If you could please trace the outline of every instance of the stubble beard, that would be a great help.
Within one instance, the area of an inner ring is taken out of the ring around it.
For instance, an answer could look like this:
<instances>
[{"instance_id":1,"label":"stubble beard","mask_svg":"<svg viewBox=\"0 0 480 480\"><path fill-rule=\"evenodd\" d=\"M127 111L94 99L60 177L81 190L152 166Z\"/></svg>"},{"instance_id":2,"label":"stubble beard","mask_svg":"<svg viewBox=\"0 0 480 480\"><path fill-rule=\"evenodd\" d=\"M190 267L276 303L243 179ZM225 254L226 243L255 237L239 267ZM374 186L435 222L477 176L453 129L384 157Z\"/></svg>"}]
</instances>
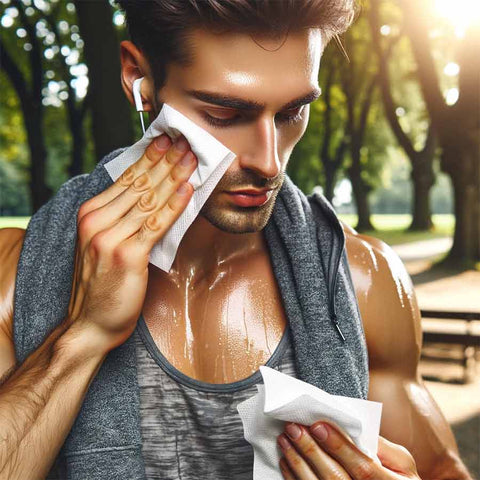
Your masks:
<instances>
[{"instance_id":1,"label":"stubble beard","mask_svg":"<svg viewBox=\"0 0 480 480\"><path fill-rule=\"evenodd\" d=\"M208 198L199 213L214 226L227 233L252 233L260 231L266 226L272 214L276 199L285 177L282 174L282 180L280 185L273 191L271 196L264 205L257 207L242 207L225 201L219 202L216 197L217 195L215 192Z\"/></svg>"}]
</instances>

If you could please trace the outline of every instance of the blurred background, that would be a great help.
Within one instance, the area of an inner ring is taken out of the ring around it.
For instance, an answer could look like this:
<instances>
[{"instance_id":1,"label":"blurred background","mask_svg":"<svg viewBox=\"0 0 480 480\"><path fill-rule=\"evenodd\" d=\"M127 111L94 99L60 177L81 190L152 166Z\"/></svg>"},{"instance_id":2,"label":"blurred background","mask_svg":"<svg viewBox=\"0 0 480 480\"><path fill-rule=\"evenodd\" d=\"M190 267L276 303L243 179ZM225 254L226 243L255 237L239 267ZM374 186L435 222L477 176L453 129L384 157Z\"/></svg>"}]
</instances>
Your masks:
<instances>
[{"instance_id":1,"label":"blurred background","mask_svg":"<svg viewBox=\"0 0 480 480\"><path fill-rule=\"evenodd\" d=\"M319 189L332 203L340 217L363 234L381 238L398 253L414 282L423 318L424 341L420 373L454 430L464 462L475 476L480 473L480 374L479 370L480 306L480 0L365 0L354 25L339 42L331 41L322 58L319 81L323 94L311 107L310 126L289 161L288 174L306 194ZM25 228L31 215L52 197L61 185L73 176L90 172L100 158L114 149L134 143L142 134L136 111L129 105L120 86L119 41L128 38L123 15L113 1L0 0L0 227L15 226Z\"/></svg>"}]
</instances>

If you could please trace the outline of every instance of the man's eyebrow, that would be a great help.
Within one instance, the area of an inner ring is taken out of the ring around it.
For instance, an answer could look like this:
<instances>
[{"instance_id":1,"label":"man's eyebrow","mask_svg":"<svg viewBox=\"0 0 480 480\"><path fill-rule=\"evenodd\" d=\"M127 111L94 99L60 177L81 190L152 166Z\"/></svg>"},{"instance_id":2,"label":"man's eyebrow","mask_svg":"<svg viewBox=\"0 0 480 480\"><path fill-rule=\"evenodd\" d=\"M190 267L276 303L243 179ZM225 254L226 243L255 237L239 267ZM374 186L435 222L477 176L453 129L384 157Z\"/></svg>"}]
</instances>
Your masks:
<instances>
[{"instance_id":1,"label":"man's eyebrow","mask_svg":"<svg viewBox=\"0 0 480 480\"><path fill-rule=\"evenodd\" d=\"M202 90L186 90L186 94L205 102L225 107L256 112L262 111L265 107L265 105L255 101L249 100L234 96L220 94L213 92ZM291 101L281 107L281 110L293 109L302 105L315 101L321 94L321 90L316 88L306 94Z\"/></svg>"}]
</instances>

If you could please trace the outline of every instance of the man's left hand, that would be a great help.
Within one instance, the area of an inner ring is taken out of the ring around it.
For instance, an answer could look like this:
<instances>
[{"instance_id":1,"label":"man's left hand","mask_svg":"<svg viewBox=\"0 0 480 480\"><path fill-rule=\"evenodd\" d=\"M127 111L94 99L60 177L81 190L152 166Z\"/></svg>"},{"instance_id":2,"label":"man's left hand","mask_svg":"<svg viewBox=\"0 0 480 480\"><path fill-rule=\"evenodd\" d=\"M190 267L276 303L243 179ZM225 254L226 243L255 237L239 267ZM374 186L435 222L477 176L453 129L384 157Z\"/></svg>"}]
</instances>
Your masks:
<instances>
[{"instance_id":1,"label":"man's left hand","mask_svg":"<svg viewBox=\"0 0 480 480\"><path fill-rule=\"evenodd\" d=\"M338 429L334 425L324 422L318 422L309 427L293 423L286 424L285 432L278 437L278 442L283 453L280 463L280 469L285 480L313 480L324 479L347 480L401 480L412 479L420 480L416 467L415 460L405 447L393 443L380 436L377 455L383 465L379 465L361 451Z\"/></svg>"}]
</instances>

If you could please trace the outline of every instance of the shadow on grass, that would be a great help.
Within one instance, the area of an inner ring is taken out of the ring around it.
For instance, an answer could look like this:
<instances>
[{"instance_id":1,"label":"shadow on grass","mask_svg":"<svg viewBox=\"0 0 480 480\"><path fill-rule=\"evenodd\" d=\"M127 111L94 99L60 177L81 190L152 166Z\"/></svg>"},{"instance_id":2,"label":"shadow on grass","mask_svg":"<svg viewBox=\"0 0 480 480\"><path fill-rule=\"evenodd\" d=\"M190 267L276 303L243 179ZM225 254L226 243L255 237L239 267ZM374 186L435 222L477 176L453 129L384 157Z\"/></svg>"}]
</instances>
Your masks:
<instances>
[{"instance_id":1,"label":"shadow on grass","mask_svg":"<svg viewBox=\"0 0 480 480\"><path fill-rule=\"evenodd\" d=\"M478 270L478 265L474 262L465 262L463 263L449 257L448 252L431 260L430 267L416 274L411 274L410 276L414 284L417 285L430 282L437 280L455 276L470 270Z\"/></svg>"},{"instance_id":2,"label":"shadow on grass","mask_svg":"<svg viewBox=\"0 0 480 480\"><path fill-rule=\"evenodd\" d=\"M420 285L424 283L432 282L437 280L455 276L464 272L464 269L454 269L442 267L437 267L433 266L433 267L429 269L416 274L411 275L412 280L415 285Z\"/></svg>"},{"instance_id":3,"label":"shadow on grass","mask_svg":"<svg viewBox=\"0 0 480 480\"><path fill-rule=\"evenodd\" d=\"M462 273L469 269L457 266L446 265L438 261L433 263L432 263L431 267L419 273L415 274L411 274L410 276L414 284L417 285L430 282L437 280L455 276Z\"/></svg>"}]
</instances>

